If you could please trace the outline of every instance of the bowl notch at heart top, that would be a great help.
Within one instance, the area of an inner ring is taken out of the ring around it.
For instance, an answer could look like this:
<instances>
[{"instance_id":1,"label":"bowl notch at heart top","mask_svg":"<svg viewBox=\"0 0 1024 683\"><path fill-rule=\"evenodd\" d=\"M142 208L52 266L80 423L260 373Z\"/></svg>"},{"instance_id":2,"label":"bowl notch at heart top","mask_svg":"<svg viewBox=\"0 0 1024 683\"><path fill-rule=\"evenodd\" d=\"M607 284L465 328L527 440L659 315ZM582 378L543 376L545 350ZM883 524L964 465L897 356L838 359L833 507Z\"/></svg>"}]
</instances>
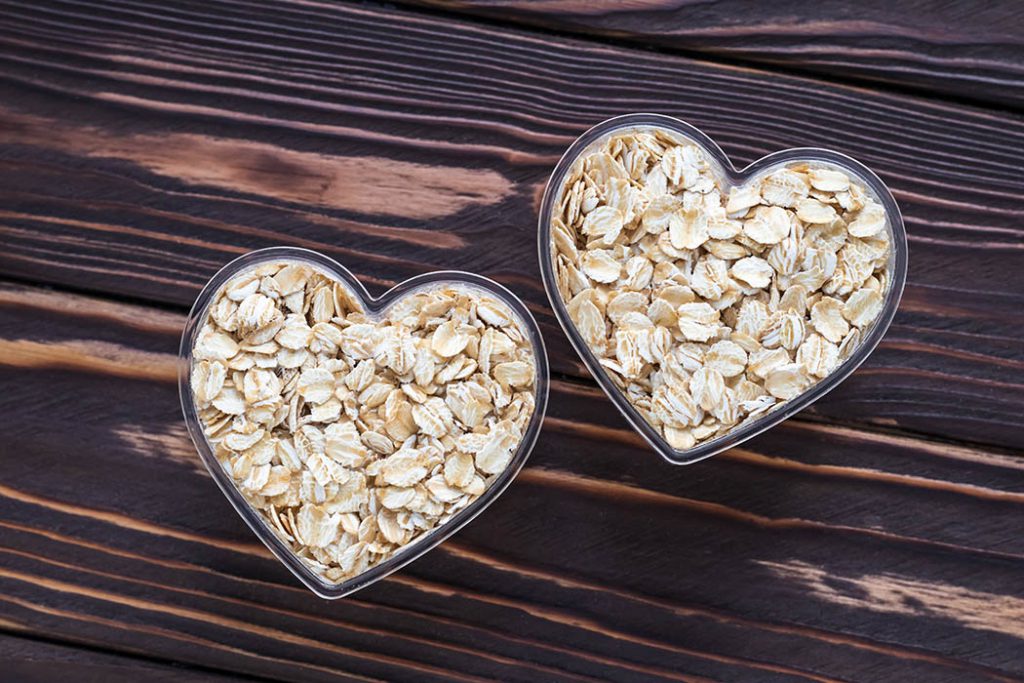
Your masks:
<instances>
[{"instance_id":1,"label":"bowl notch at heart top","mask_svg":"<svg viewBox=\"0 0 1024 683\"><path fill-rule=\"evenodd\" d=\"M547 359L538 326L523 303L504 287L482 276L456 271L440 271L411 278L374 299L348 270L328 257L305 249L277 247L249 253L223 267L201 291L182 335L179 365L180 398L189 433L206 467L237 512L280 561L317 595L333 600L365 587L419 557L470 521L501 494L522 467L537 438L546 407L548 380Z\"/></svg>"},{"instance_id":2,"label":"bowl notch at heart top","mask_svg":"<svg viewBox=\"0 0 1024 683\"><path fill-rule=\"evenodd\" d=\"M634 114L609 119L580 135L557 164L544 192L539 219L538 242L543 282L557 319L595 380L632 425L667 461L676 464L694 463L748 439L814 402L848 376L877 345L896 311L906 277L907 255L906 237L899 209L886 185L864 165L838 152L814 148L789 149L771 154L738 171L714 141L696 128L671 116ZM770 316L768 330L757 326L759 306ZM864 253L870 268L862 279Z\"/></svg>"}]
</instances>

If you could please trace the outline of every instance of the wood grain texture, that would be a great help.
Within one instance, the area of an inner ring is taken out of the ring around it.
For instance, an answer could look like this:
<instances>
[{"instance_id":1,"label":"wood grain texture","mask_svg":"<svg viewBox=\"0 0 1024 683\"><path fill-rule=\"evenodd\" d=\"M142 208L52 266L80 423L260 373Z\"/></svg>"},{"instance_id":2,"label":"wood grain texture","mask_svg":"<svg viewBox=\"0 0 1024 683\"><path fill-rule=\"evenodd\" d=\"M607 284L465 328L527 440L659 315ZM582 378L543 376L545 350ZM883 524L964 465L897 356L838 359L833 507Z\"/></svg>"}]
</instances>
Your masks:
<instances>
[{"instance_id":1,"label":"wood grain texture","mask_svg":"<svg viewBox=\"0 0 1024 683\"><path fill-rule=\"evenodd\" d=\"M0 660L27 636L92 648L67 654L105 669L107 657L150 663L157 677L163 660L183 662L190 673L306 681L1008 681L1024 679L1024 494L1020 436L1024 411L1024 275L1021 271L1024 121L1015 115L754 70L386 8L311 0L262 3L234 0L164 4L129 0L0 2L0 275L44 286L0 282L0 408L6 441L0 452L0 631ZM314 247L352 267L374 292L428 269L461 267L495 277L524 297L540 319L557 375L545 428L529 465L503 498L449 542L400 573L344 602L324 603L302 588L253 537L212 484L187 439L177 403L174 354L187 306L214 270L246 250L279 244ZM704 127L742 164L786 145L829 145L879 169L898 195L911 234L911 274L901 312L882 346L864 367L812 411L695 468L668 468L644 446L584 374L547 309L535 257L536 202L556 158L579 132L607 116L641 109L676 114ZM24 672L45 678L49 669L32 664Z\"/></svg>"},{"instance_id":2,"label":"wood grain texture","mask_svg":"<svg viewBox=\"0 0 1024 683\"><path fill-rule=\"evenodd\" d=\"M130 681L140 683L238 683L254 679L132 657L54 643L4 633L0 639L0 659L3 663L3 679L20 683L49 683L53 681L73 680L77 683L109 683L113 681Z\"/></svg>"},{"instance_id":3,"label":"wood grain texture","mask_svg":"<svg viewBox=\"0 0 1024 683\"><path fill-rule=\"evenodd\" d=\"M0 198L0 274L174 306L189 306L203 282L228 260L251 249L280 244L312 247L343 261L376 292L409 276L437 268L464 268L494 277L524 297L541 320L556 373L584 377L584 371L551 317L539 280L534 241L538 197L555 161L574 136L602 118L627 111L658 110L687 118L712 133L740 164L792 144L833 146L874 166L892 186L906 215L911 242L910 277L900 314L882 346L863 369L814 410L828 420L867 422L971 442L1018 447L1024 411L1024 293L1021 152L1024 148L1024 122L1017 117L682 59L425 17L407 12L315 2L260 4L226 0L169 7L110 1L88 4L59 0L42 5L0 1Z\"/></svg>"},{"instance_id":4,"label":"wood grain texture","mask_svg":"<svg viewBox=\"0 0 1024 683\"><path fill-rule=\"evenodd\" d=\"M217 669L288 680L709 680L818 681L858 680L1005 681L1024 676L1024 597L1019 588L1024 566L1022 460L1006 454L793 420L696 468L669 468L648 450L591 384L556 380L545 428L530 463L504 497L450 541L395 576L346 600L328 604L308 593L261 547L208 478L183 430L174 377L175 351L182 314L8 284L0 289L0 412L5 416L7 457L0 458L0 620L20 630Z\"/></svg>"},{"instance_id":5,"label":"wood grain texture","mask_svg":"<svg viewBox=\"0 0 1024 683\"><path fill-rule=\"evenodd\" d=\"M799 0L764 2L756 0L632 0L408 0L405 4L429 7L494 20L600 37L644 47L657 47L694 55L816 74L823 78L881 83L933 96L968 100L1020 110L1024 103L1024 6L1012 0L979 3L942 0L911 0L895 3L884 0L803 2Z\"/></svg>"}]
</instances>

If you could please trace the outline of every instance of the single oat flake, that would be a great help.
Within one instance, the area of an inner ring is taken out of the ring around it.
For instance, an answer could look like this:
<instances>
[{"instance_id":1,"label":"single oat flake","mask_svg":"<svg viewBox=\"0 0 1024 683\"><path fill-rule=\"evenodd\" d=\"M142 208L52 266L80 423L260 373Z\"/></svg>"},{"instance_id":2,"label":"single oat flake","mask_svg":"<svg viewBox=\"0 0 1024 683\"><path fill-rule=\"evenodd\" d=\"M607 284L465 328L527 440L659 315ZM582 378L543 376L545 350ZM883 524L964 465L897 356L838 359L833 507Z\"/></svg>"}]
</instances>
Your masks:
<instances>
[{"instance_id":1,"label":"single oat flake","mask_svg":"<svg viewBox=\"0 0 1024 683\"><path fill-rule=\"evenodd\" d=\"M378 320L366 314L351 289L307 263L282 261L258 265L234 277L217 292L192 350L191 385L197 411L212 452L248 502L305 565L328 582L342 582L383 561L423 537L480 497L509 465L535 410L536 362L528 334L506 303L476 289L451 285L417 291L393 305ZM870 307L867 301L851 313L855 319Z\"/></svg>"},{"instance_id":2,"label":"single oat flake","mask_svg":"<svg viewBox=\"0 0 1024 683\"><path fill-rule=\"evenodd\" d=\"M577 331L609 376L643 418L677 451L723 435L801 394L835 370L851 353L879 317L890 280L891 235L885 210L856 177L843 170L812 163L796 163L772 169L741 186L726 188L702 147L660 128L612 132L575 159L556 198L550 233L555 284ZM215 353L223 353L224 340L210 340Z\"/></svg>"}]
</instances>

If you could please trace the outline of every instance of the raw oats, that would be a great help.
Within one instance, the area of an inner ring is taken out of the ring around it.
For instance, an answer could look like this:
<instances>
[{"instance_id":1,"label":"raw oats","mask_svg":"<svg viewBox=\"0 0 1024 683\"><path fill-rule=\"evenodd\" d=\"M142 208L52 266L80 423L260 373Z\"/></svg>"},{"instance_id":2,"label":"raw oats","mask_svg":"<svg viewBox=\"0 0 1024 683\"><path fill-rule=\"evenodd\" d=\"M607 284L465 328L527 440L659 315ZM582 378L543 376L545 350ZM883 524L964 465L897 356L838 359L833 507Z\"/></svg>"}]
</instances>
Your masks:
<instances>
[{"instance_id":1,"label":"raw oats","mask_svg":"<svg viewBox=\"0 0 1024 683\"><path fill-rule=\"evenodd\" d=\"M469 287L444 286L416 292L389 308L379 320L367 315L351 291L316 268L301 262L278 262L258 266L233 278L217 293L193 349L192 388L198 414L214 454L248 501L306 565L329 582L339 582L357 575L425 536L480 496L508 466L534 412L535 361L529 336L509 307L493 296ZM614 244L625 220L607 209L589 222L593 233ZM639 289L647 286L650 268L643 259L628 276ZM603 324L602 311L582 313ZM621 270L618 251L610 263Z\"/></svg>"},{"instance_id":2,"label":"raw oats","mask_svg":"<svg viewBox=\"0 0 1024 683\"><path fill-rule=\"evenodd\" d=\"M582 154L570 170L556 202L551 225L552 256L557 289L581 337L628 400L674 449L685 449L720 435L794 398L835 370L854 351L883 308L891 251L887 213L859 179L840 169L803 163L773 169L739 187L724 188L712 163L698 146L665 130L651 128L615 132ZM212 339L210 360L224 353ZM508 369L494 376L508 385Z\"/></svg>"}]
</instances>

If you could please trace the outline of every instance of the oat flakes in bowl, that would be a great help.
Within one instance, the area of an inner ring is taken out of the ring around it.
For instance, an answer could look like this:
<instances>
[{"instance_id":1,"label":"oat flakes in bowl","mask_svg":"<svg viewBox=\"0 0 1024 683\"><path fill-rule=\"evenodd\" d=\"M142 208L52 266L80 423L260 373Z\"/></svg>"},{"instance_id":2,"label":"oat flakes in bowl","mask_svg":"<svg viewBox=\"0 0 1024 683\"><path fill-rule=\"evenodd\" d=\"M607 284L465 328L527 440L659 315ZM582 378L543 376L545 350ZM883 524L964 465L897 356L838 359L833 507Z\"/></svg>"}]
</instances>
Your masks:
<instances>
[{"instance_id":1,"label":"oat flakes in bowl","mask_svg":"<svg viewBox=\"0 0 1024 683\"><path fill-rule=\"evenodd\" d=\"M554 312L589 370L634 427L671 463L693 463L745 440L814 402L850 374L877 344L896 311L906 274L906 239L900 213L889 190L869 169L842 154L820 149L792 149L772 154L737 172L711 138L677 119L649 113L613 118L588 131L571 146L554 171L542 202L539 231L541 269Z\"/></svg>"},{"instance_id":2,"label":"oat flakes in bowl","mask_svg":"<svg viewBox=\"0 0 1024 683\"><path fill-rule=\"evenodd\" d=\"M524 305L507 290L483 277L457 272L432 273L403 282L378 299L371 298L348 271L320 254L300 249L276 248L251 253L226 266L209 283L197 301L182 339L181 399L191 437L215 480L245 521L298 578L321 597L338 598L375 581L429 550L470 520L501 493L522 466L537 437L547 398L547 362L538 328Z\"/></svg>"}]
</instances>

